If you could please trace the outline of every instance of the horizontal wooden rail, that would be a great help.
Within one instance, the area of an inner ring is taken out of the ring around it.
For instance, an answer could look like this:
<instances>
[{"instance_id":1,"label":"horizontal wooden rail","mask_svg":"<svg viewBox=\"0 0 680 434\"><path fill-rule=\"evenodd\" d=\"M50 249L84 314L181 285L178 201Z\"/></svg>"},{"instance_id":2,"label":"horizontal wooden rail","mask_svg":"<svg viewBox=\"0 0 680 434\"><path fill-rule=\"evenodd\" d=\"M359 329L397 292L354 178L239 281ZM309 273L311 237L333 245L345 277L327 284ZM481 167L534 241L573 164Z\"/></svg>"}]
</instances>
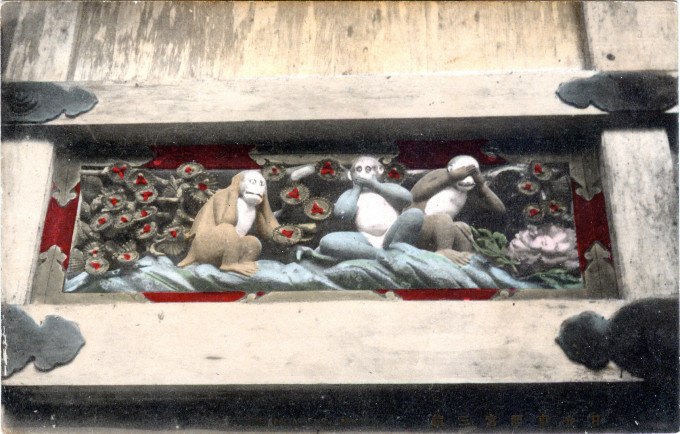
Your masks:
<instances>
[{"instance_id":1,"label":"horizontal wooden rail","mask_svg":"<svg viewBox=\"0 0 680 434\"><path fill-rule=\"evenodd\" d=\"M82 305L30 305L22 307L37 321L55 314L78 324L86 343L73 362L46 373L29 366L3 382L12 386L42 385L103 386L138 385L209 385L266 384L509 383L607 381L632 381L632 377L624 375L612 364L602 371L594 372L570 361L554 341L563 319L586 310L596 311L608 317L623 305L624 301L570 301L412 302L384 301L343 301L325 302L148 304Z\"/></svg>"}]
</instances>

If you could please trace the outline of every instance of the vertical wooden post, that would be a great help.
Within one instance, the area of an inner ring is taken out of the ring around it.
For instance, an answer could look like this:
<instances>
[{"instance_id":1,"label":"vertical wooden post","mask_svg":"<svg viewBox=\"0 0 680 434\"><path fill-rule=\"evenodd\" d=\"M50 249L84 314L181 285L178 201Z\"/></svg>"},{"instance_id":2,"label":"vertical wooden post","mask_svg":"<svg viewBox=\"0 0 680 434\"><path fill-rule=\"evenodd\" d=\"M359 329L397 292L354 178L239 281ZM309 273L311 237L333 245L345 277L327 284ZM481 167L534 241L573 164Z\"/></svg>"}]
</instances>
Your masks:
<instances>
[{"instance_id":1,"label":"vertical wooden post","mask_svg":"<svg viewBox=\"0 0 680 434\"><path fill-rule=\"evenodd\" d=\"M4 141L1 148L2 168L2 226L1 230L2 244L2 303L17 304L27 304L37 260L47 204L50 199L54 156L54 148L52 144L44 141Z\"/></svg>"},{"instance_id":2,"label":"vertical wooden post","mask_svg":"<svg viewBox=\"0 0 680 434\"><path fill-rule=\"evenodd\" d=\"M666 131L662 129L641 130L613 130L603 132L601 147L601 161L604 193L607 202L614 260L620 295L628 300L645 297L674 295L678 293L678 189L673 168L673 160Z\"/></svg>"}]
</instances>

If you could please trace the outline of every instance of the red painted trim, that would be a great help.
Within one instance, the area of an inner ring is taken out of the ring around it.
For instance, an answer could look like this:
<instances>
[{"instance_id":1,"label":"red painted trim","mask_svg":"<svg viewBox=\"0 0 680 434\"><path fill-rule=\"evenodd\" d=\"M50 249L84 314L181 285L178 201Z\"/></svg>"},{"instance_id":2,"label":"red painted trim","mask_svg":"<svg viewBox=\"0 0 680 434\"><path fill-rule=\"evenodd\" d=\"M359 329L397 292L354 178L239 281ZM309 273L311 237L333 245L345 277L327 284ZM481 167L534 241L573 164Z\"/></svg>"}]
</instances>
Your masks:
<instances>
[{"instance_id":1,"label":"red painted trim","mask_svg":"<svg viewBox=\"0 0 680 434\"><path fill-rule=\"evenodd\" d=\"M399 153L397 157L397 161L412 169L433 169L444 168L452 158L458 155L469 155L473 157L482 165L498 165L507 163L500 157L491 158L482 152L481 148L489 141L485 140L477 140L473 141L397 141L396 144L399 149Z\"/></svg>"},{"instance_id":2,"label":"red painted trim","mask_svg":"<svg viewBox=\"0 0 680 434\"><path fill-rule=\"evenodd\" d=\"M63 265L64 269L68 269L68 264L77 215L79 201L80 183L75 188L76 197L69 202L65 207L61 207L54 197L50 198L45 218L40 247L40 253L44 252L54 245L58 246L66 256Z\"/></svg>"},{"instance_id":3,"label":"red painted trim","mask_svg":"<svg viewBox=\"0 0 680 434\"><path fill-rule=\"evenodd\" d=\"M404 300L410 301L411 300L488 300L501 289L457 288L455 289L396 289L392 291ZM377 290L376 292L384 294L390 290Z\"/></svg>"},{"instance_id":4,"label":"red painted trim","mask_svg":"<svg viewBox=\"0 0 680 434\"><path fill-rule=\"evenodd\" d=\"M577 184L573 181L572 186L572 191L574 211L574 216L577 240L577 247L579 258L580 271L583 273L589 262L585 259L585 254L595 241L601 242L606 249L611 252L611 243L606 212L604 193L598 193L589 202L576 193Z\"/></svg>"},{"instance_id":5,"label":"red painted trim","mask_svg":"<svg viewBox=\"0 0 680 434\"><path fill-rule=\"evenodd\" d=\"M144 167L151 169L175 169L187 162L196 162L204 166L206 170L229 169L238 169L242 170L253 169L260 169L260 166L250 157L249 152L255 148L255 145L201 145L179 146L172 145L168 146L155 146L149 147L154 154L154 157L151 162L147 163Z\"/></svg>"},{"instance_id":6,"label":"red painted trim","mask_svg":"<svg viewBox=\"0 0 680 434\"><path fill-rule=\"evenodd\" d=\"M156 302L177 302L181 303L194 302L232 302L237 301L245 297L246 293L239 291L231 291L227 292L207 292L185 293L159 292L146 292L142 293L149 301Z\"/></svg>"}]
</instances>

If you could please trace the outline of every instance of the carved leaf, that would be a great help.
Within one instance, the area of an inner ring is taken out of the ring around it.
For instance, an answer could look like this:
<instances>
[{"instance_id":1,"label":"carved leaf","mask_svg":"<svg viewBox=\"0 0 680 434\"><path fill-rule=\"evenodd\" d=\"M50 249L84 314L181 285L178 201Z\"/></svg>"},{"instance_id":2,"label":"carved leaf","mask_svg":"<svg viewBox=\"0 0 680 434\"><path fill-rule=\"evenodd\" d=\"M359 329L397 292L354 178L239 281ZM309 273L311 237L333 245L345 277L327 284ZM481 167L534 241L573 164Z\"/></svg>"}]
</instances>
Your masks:
<instances>
[{"instance_id":1,"label":"carved leaf","mask_svg":"<svg viewBox=\"0 0 680 434\"><path fill-rule=\"evenodd\" d=\"M44 302L47 294L60 291L64 281L65 273L63 263L67 257L58 246L53 245L46 251L39 254L39 264L37 268L33 283L33 288L32 300L37 301Z\"/></svg>"},{"instance_id":2,"label":"carved leaf","mask_svg":"<svg viewBox=\"0 0 680 434\"><path fill-rule=\"evenodd\" d=\"M584 255L589 263L584 273L584 277L587 290L591 297L606 298L613 298L618 296L616 277L613 266L609 261L611 254L601 243L596 241Z\"/></svg>"},{"instance_id":3,"label":"carved leaf","mask_svg":"<svg viewBox=\"0 0 680 434\"><path fill-rule=\"evenodd\" d=\"M576 193L589 201L597 194L602 191L600 182L599 169L597 162L597 157L594 152L586 151L582 153L573 155L570 165L570 174L573 180L580 186L576 188Z\"/></svg>"},{"instance_id":4,"label":"carved leaf","mask_svg":"<svg viewBox=\"0 0 680 434\"><path fill-rule=\"evenodd\" d=\"M70 201L76 198L76 194L74 190L76 186L80 181L80 162L74 161L68 157L58 156L53 177L53 181L56 189L52 195L62 207L66 206Z\"/></svg>"}]
</instances>

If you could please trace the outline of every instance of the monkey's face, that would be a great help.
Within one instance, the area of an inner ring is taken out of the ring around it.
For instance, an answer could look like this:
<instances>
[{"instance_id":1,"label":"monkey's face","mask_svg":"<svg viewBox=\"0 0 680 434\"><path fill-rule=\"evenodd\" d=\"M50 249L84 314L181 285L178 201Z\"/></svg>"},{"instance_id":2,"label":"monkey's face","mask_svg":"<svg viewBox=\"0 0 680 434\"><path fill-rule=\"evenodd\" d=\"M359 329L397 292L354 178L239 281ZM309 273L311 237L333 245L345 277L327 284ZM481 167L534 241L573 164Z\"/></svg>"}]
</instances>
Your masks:
<instances>
[{"instance_id":1,"label":"monkey's face","mask_svg":"<svg viewBox=\"0 0 680 434\"><path fill-rule=\"evenodd\" d=\"M476 184L474 180L471 176L469 176L461 180L456 183L456 188L461 191L465 191L466 192L472 190L475 186Z\"/></svg>"},{"instance_id":2,"label":"monkey's face","mask_svg":"<svg viewBox=\"0 0 680 434\"><path fill-rule=\"evenodd\" d=\"M252 205L258 205L263 201L266 190L266 183L264 177L257 171L244 172L243 178L240 184L240 195L247 204Z\"/></svg>"},{"instance_id":3,"label":"monkey's face","mask_svg":"<svg viewBox=\"0 0 680 434\"><path fill-rule=\"evenodd\" d=\"M479 163L473 157L465 155L455 157L449 162L447 166L447 170L451 173L458 169L465 167L471 166L475 166L479 171ZM466 192L472 190L476 184L472 176L468 176L456 182L456 187L458 190Z\"/></svg>"},{"instance_id":4,"label":"monkey's face","mask_svg":"<svg viewBox=\"0 0 680 434\"><path fill-rule=\"evenodd\" d=\"M384 171L384 167L377 159L369 157L361 157L355 161L352 167L351 172L351 179L355 180L359 178L368 179L373 178L377 178L382 175Z\"/></svg>"}]
</instances>

